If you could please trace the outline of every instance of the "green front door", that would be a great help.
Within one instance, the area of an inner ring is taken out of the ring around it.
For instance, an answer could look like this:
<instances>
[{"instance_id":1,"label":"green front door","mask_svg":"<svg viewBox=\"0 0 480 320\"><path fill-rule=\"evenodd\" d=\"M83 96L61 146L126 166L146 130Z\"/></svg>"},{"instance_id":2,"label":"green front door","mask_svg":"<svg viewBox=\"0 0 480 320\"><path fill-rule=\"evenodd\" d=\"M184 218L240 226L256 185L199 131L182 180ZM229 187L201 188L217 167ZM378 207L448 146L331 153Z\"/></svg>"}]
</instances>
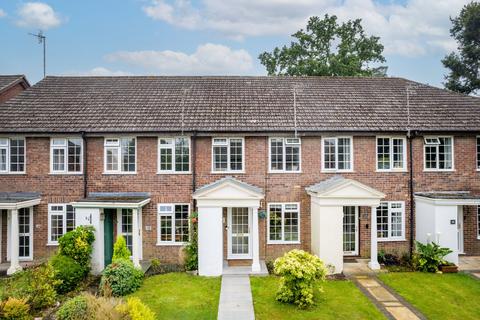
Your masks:
<instances>
[{"instance_id":1,"label":"green front door","mask_svg":"<svg viewBox=\"0 0 480 320\"><path fill-rule=\"evenodd\" d=\"M116 213L116 209L104 209L104 217L105 215L104 224L104 267L108 266L112 261L114 240L113 233L113 218Z\"/></svg>"}]
</instances>

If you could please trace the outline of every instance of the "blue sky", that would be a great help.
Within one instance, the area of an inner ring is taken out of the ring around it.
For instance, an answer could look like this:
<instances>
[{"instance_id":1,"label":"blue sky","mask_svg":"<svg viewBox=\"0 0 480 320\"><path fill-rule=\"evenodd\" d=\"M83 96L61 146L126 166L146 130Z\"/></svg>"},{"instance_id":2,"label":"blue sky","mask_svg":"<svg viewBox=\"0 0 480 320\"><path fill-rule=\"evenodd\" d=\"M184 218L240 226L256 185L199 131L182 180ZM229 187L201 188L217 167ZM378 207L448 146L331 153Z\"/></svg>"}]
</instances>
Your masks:
<instances>
[{"instance_id":1,"label":"blue sky","mask_svg":"<svg viewBox=\"0 0 480 320\"><path fill-rule=\"evenodd\" d=\"M238 0L234 1L216 0L189 1L185 0L121 0L43 1L39 2L0 0L0 35L2 42L0 53L0 74L25 74L33 84L42 78L42 49L35 39L26 33L43 29L47 37L47 75L210 75L262 75L266 72L257 59L259 53L272 50L276 46L290 43L289 35L304 26L309 16L314 15L335 14L342 20L362 18L364 27L369 34L379 35L385 46L385 55L387 59L388 75L404 77L426 83L441 86L445 72L440 61L445 54L455 49L455 44L449 36L450 16L456 16L463 5L469 1L457 0L405 0L401 1L343 0Z\"/></svg>"}]
</instances>

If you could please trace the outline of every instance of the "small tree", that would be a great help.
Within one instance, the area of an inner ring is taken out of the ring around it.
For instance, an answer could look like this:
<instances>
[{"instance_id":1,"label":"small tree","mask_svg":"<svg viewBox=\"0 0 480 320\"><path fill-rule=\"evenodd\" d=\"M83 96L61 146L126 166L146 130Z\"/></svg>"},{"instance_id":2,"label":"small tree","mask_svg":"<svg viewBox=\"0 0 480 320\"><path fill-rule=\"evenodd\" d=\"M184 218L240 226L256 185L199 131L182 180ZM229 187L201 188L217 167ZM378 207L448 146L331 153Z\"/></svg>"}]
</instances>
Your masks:
<instances>
[{"instance_id":1,"label":"small tree","mask_svg":"<svg viewBox=\"0 0 480 320\"><path fill-rule=\"evenodd\" d=\"M274 268L276 274L281 276L281 284L277 294L276 299L281 302L296 304L298 307L303 308L313 305L314 289L320 289L319 282L324 281L327 273L327 269L321 259L316 256L301 250L295 249L285 253L282 257L275 259Z\"/></svg>"},{"instance_id":2,"label":"small tree","mask_svg":"<svg viewBox=\"0 0 480 320\"><path fill-rule=\"evenodd\" d=\"M114 249L113 253L112 262L116 261L120 259L130 261L131 252L130 251L127 246L125 238L121 235L119 235L114 245Z\"/></svg>"}]
</instances>

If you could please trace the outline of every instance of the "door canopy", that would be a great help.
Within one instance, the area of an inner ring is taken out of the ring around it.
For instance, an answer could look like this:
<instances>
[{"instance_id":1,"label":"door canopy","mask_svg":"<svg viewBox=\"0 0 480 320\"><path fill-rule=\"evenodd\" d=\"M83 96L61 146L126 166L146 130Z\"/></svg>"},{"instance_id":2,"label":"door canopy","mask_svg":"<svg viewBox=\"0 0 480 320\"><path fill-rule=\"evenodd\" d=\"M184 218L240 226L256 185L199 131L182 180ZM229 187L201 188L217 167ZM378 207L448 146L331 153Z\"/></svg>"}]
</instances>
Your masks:
<instances>
[{"instance_id":1,"label":"door canopy","mask_svg":"<svg viewBox=\"0 0 480 320\"><path fill-rule=\"evenodd\" d=\"M262 189L257 187L230 177L225 177L207 185L201 187L193 194L193 198L197 200L197 207L259 207L259 201L264 198L263 191Z\"/></svg>"},{"instance_id":2,"label":"door canopy","mask_svg":"<svg viewBox=\"0 0 480 320\"><path fill-rule=\"evenodd\" d=\"M306 188L307 192L317 204L327 206L378 206L380 202L385 196L385 194L377 190L355 180L345 178L341 176L335 176L331 178Z\"/></svg>"}]
</instances>

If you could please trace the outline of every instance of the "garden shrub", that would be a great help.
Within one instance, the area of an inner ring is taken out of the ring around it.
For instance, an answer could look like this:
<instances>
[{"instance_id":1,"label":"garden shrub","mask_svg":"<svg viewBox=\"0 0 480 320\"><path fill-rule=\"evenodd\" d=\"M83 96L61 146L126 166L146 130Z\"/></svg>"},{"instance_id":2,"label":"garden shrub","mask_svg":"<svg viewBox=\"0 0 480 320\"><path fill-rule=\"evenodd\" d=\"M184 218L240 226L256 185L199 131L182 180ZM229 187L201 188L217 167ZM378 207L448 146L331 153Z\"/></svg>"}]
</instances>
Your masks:
<instances>
[{"instance_id":1,"label":"garden shrub","mask_svg":"<svg viewBox=\"0 0 480 320\"><path fill-rule=\"evenodd\" d=\"M122 235L119 235L114 245L114 248L112 260L113 262L122 259L126 260L130 260L131 253L127 246L125 239Z\"/></svg>"},{"instance_id":2,"label":"garden shrub","mask_svg":"<svg viewBox=\"0 0 480 320\"><path fill-rule=\"evenodd\" d=\"M281 302L294 304L301 308L305 308L314 304L313 298L315 289L320 289L319 282L324 281L327 273L327 269L321 259L316 256L301 250L295 249L286 253L281 257L276 259L274 265L275 273L281 277L281 282L280 287L277 293L276 299Z\"/></svg>"},{"instance_id":3,"label":"garden shrub","mask_svg":"<svg viewBox=\"0 0 480 320\"><path fill-rule=\"evenodd\" d=\"M192 212L190 219L190 226L191 234L190 241L184 249L186 254L185 259L185 268L189 271L198 270L198 213Z\"/></svg>"},{"instance_id":4,"label":"garden shrub","mask_svg":"<svg viewBox=\"0 0 480 320\"><path fill-rule=\"evenodd\" d=\"M50 263L55 270L55 277L59 282L56 287L57 293L65 293L74 290L77 286L84 278L88 270L86 267L81 265L71 258L60 254L57 254L51 258Z\"/></svg>"},{"instance_id":5,"label":"garden shrub","mask_svg":"<svg viewBox=\"0 0 480 320\"><path fill-rule=\"evenodd\" d=\"M59 238L59 253L66 256L70 257L82 266L90 267L90 263L91 255L93 249L92 245L95 239L94 232L94 228L90 226L79 226L73 230L68 232Z\"/></svg>"},{"instance_id":6,"label":"garden shrub","mask_svg":"<svg viewBox=\"0 0 480 320\"><path fill-rule=\"evenodd\" d=\"M127 299L126 303L118 305L117 309L123 314L127 315L129 319L134 320L155 320L155 313L138 298L132 297Z\"/></svg>"},{"instance_id":7,"label":"garden shrub","mask_svg":"<svg viewBox=\"0 0 480 320\"><path fill-rule=\"evenodd\" d=\"M423 244L420 242L416 241L416 251L413 258L415 267L415 269L424 272L438 272L439 266L447 263L444 259L444 257L453 251L448 248L443 248L434 242Z\"/></svg>"},{"instance_id":8,"label":"garden shrub","mask_svg":"<svg viewBox=\"0 0 480 320\"><path fill-rule=\"evenodd\" d=\"M385 251L381 250L380 250L378 254L378 262L385 265L386 266L395 266L400 264L400 261L397 255L390 253L385 253Z\"/></svg>"},{"instance_id":9,"label":"garden shrub","mask_svg":"<svg viewBox=\"0 0 480 320\"><path fill-rule=\"evenodd\" d=\"M87 298L83 295L79 295L65 302L59 309L56 314L57 320L86 320L90 319L88 308Z\"/></svg>"},{"instance_id":10,"label":"garden shrub","mask_svg":"<svg viewBox=\"0 0 480 320\"><path fill-rule=\"evenodd\" d=\"M27 299L20 299L9 297L8 300L3 303L2 308L2 314L1 319L12 320L26 320L32 318L29 313L30 311L30 307L27 303Z\"/></svg>"},{"instance_id":11,"label":"garden shrub","mask_svg":"<svg viewBox=\"0 0 480 320\"><path fill-rule=\"evenodd\" d=\"M135 267L132 262L124 260L117 260L106 267L102 275L100 285L100 289L104 296L109 296L110 292L114 296L123 296L134 292L141 286L143 278L143 271L140 269Z\"/></svg>"}]
</instances>

